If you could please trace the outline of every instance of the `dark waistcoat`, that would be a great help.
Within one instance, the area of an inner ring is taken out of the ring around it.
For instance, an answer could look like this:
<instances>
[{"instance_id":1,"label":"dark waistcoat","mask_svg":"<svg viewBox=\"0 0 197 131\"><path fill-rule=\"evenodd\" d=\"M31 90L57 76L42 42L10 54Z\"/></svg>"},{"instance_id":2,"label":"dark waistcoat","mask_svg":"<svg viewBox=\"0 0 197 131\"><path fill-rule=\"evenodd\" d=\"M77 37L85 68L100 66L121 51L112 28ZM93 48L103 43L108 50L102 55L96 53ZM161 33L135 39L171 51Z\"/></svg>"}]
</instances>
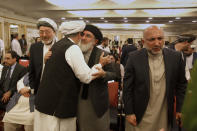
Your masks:
<instances>
[{"instance_id":1,"label":"dark waistcoat","mask_svg":"<svg viewBox=\"0 0 197 131\"><path fill-rule=\"evenodd\" d=\"M65 38L54 44L51 50L52 50L52 56L47 60L42 78L42 80L36 96L35 104L36 108L38 111L49 115L53 115L60 118L65 118L74 117L76 116L78 101L78 96L80 85L80 81L76 78L74 73L71 68L68 64L65 59L65 53L68 48L74 44L69 39Z\"/></svg>"}]
</instances>

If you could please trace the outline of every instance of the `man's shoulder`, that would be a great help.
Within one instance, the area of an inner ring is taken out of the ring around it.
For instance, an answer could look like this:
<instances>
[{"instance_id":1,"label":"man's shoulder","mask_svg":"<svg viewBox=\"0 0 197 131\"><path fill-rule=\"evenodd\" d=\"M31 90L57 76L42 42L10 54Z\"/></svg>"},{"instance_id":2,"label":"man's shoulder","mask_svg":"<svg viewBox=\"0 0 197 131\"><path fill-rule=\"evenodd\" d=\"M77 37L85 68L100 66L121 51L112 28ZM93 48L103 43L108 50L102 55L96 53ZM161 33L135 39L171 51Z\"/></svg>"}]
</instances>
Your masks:
<instances>
[{"instance_id":1,"label":"man's shoulder","mask_svg":"<svg viewBox=\"0 0 197 131\"><path fill-rule=\"evenodd\" d=\"M97 54L102 54L103 51L105 56L110 54L110 53L104 50L99 48L98 48L96 45L95 50Z\"/></svg>"},{"instance_id":2,"label":"man's shoulder","mask_svg":"<svg viewBox=\"0 0 197 131\"><path fill-rule=\"evenodd\" d=\"M163 50L165 54L168 54L172 56L180 56L181 54L181 52L175 50L170 48L164 48Z\"/></svg>"}]
</instances>

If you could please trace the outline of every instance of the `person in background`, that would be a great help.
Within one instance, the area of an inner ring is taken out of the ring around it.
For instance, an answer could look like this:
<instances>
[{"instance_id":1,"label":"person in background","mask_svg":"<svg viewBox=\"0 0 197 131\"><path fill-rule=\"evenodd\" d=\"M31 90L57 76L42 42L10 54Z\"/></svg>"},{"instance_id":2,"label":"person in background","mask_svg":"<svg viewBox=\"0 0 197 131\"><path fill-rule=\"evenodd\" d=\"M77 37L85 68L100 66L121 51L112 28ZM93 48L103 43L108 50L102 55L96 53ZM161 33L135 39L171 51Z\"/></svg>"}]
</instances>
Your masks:
<instances>
[{"instance_id":1,"label":"person in background","mask_svg":"<svg viewBox=\"0 0 197 131\"><path fill-rule=\"evenodd\" d=\"M187 85L187 81L185 77L185 66L180 52L177 52L167 48L164 48L164 33L162 29L156 26L151 26L144 30L143 35L143 42L144 48L138 51L130 52L127 63L125 69L125 73L123 85L123 95L126 118L126 131L158 131L163 128L166 131L170 131L173 125L174 115L174 96L176 96L176 120L178 121L182 116L181 109L184 99L186 89Z\"/></svg>"},{"instance_id":2,"label":"person in background","mask_svg":"<svg viewBox=\"0 0 197 131\"><path fill-rule=\"evenodd\" d=\"M37 43L41 42L41 38L40 37L36 37L35 39L35 43Z\"/></svg>"},{"instance_id":3,"label":"person in background","mask_svg":"<svg viewBox=\"0 0 197 131\"><path fill-rule=\"evenodd\" d=\"M18 40L18 34L13 34L13 39L11 43L11 50L16 52L18 56L20 56L21 58L22 54L23 56L20 44Z\"/></svg>"},{"instance_id":4,"label":"person in background","mask_svg":"<svg viewBox=\"0 0 197 131\"><path fill-rule=\"evenodd\" d=\"M191 79L189 66L186 59L188 50L192 50L190 48L192 44L192 42L197 38L194 35L190 34L183 34L177 37L179 38L168 47L177 51L181 52L183 61L184 61L185 67L185 71L186 79L189 81Z\"/></svg>"},{"instance_id":5,"label":"person in background","mask_svg":"<svg viewBox=\"0 0 197 131\"><path fill-rule=\"evenodd\" d=\"M4 41L0 39L0 64L2 59L4 52Z\"/></svg>"},{"instance_id":6,"label":"person in background","mask_svg":"<svg viewBox=\"0 0 197 131\"><path fill-rule=\"evenodd\" d=\"M22 54L24 54L24 56L27 50L27 42L24 34L22 34L21 39L19 39L20 46L22 51Z\"/></svg>"},{"instance_id":7,"label":"person in background","mask_svg":"<svg viewBox=\"0 0 197 131\"><path fill-rule=\"evenodd\" d=\"M109 39L107 37L103 37L101 44L97 46L98 48L103 50L109 53L110 53L110 49L108 45L109 45Z\"/></svg>"},{"instance_id":8,"label":"person in background","mask_svg":"<svg viewBox=\"0 0 197 131\"><path fill-rule=\"evenodd\" d=\"M129 53L138 49L134 46L133 41L133 39L132 38L128 38L127 41L128 44L126 45L122 48L122 54L120 59L120 63L125 67L127 62L128 56Z\"/></svg>"},{"instance_id":9,"label":"person in background","mask_svg":"<svg viewBox=\"0 0 197 131\"><path fill-rule=\"evenodd\" d=\"M27 72L17 83L17 92L13 95L8 104L6 108L6 112L4 116L2 121L4 122L4 131L18 131L24 124L24 127L25 131L33 131L34 109L34 95L32 94L31 93L29 85L29 76Z\"/></svg>"},{"instance_id":10,"label":"person in background","mask_svg":"<svg viewBox=\"0 0 197 131\"><path fill-rule=\"evenodd\" d=\"M16 86L19 79L20 80L22 78L27 71L27 69L19 64L17 62L17 53L13 51L10 51L5 54L4 62L5 64L2 71L0 82L0 108L3 110L5 110L5 108L11 96L16 92L17 88Z\"/></svg>"}]
</instances>

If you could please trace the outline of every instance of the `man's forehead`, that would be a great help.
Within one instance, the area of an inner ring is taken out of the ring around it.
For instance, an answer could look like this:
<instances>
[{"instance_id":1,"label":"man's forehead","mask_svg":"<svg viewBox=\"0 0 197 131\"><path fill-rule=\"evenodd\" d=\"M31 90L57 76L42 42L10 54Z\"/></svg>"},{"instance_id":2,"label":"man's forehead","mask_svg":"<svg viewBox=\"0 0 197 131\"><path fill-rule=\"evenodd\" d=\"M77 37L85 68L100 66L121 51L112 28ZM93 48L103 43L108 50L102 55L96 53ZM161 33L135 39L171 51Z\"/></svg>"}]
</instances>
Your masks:
<instances>
[{"instance_id":1,"label":"man's forehead","mask_svg":"<svg viewBox=\"0 0 197 131\"><path fill-rule=\"evenodd\" d=\"M91 32L86 30L84 30L83 33L86 34L91 34L93 36L95 35Z\"/></svg>"},{"instance_id":2,"label":"man's forehead","mask_svg":"<svg viewBox=\"0 0 197 131\"><path fill-rule=\"evenodd\" d=\"M40 26L39 30L52 30L53 32L53 29L49 27L45 26Z\"/></svg>"},{"instance_id":3,"label":"man's forehead","mask_svg":"<svg viewBox=\"0 0 197 131\"><path fill-rule=\"evenodd\" d=\"M144 32L144 37L159 37L157 36L162 37L164 36L164 35L163 31L161 29L155 28L150 29L146 30L145 34Z\"/></svg>"}]
</instances>

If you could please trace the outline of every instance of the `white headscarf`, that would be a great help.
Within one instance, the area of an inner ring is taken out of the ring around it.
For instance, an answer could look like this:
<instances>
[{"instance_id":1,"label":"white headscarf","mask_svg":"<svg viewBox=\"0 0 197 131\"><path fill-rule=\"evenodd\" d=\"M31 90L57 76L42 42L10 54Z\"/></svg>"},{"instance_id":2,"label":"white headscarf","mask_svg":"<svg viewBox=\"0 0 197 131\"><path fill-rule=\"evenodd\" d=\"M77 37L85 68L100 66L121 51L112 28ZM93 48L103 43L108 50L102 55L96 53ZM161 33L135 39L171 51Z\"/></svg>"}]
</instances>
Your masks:
<instances>
[{"instance_id":1,"label":"white headscarf","mask_svg":"<svg viewBox=\"0 0 197 131\"><path fill-rule=\"evenodd\" d=\"M54 30L55 31L57 31L57 25L52 19L48 18L41 18L38 20L38 24L39 26L39 22L45 22L49 24Z\"/></svg>"},{"instance_id":2,"label":"white headscarf","mask_svg":"<svg viewBox=\"0 0 197 131\"><path fill-rule=\"evenodd\" d=\"M84 30L85 26L86 25L84 21L71 21L67 22L64 22L60 25L59 30L62 34L67 35L76 33L81 32Z\"/></svg>"}]
</instances>

